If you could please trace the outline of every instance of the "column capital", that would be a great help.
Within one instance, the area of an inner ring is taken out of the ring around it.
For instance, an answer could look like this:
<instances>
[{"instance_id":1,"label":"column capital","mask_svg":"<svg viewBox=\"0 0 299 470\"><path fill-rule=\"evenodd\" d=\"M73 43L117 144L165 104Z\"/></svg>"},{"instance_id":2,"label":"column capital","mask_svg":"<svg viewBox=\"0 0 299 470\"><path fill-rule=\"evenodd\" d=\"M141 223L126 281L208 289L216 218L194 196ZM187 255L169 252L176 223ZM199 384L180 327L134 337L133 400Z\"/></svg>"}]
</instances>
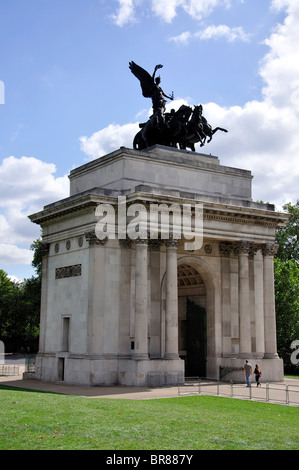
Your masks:
<instances>
[{"instance_id":1,"label":"column capital","mask_svg":"<svg viewBox=\"0 0 299 470\"><path fill-rule=\"evenodd\" d=\"M98 238L95 232L95 230L91 230L93 231L85 232L85 237L87 241L88 241L90 246L101 246L105 245L108 240L108 238L106 238L102 240Z\"/></svg>"},{"instance_id":2,"label":"column capital","mask_svg":"<svg viewBox=\"0 0 299 470\"><path fill-rule=\"evenodd\" d=\"M134 240L131 241L136 245L141 246L148 246L148 239L144 238L138 238Z\"/></svg>"},{"instance_id":3,"label":"column capital","mask_svg":"<svg viewBox=\"0 0 299 470\"><path fill-rule=\"evenodd\" d=\"M230 242L220 242L219 245L219 249L220 255L228 257L229 255L230 257L230 253L233 253L233 244Z\"/></svg>"},{"instance_id":4,"label":"column capital","mask_svg":"<svg viewBox=\"0 0 299 470\"><path fill-rule=\"evenodd\" d=\"M125 248L131 248L132 240L128 237L122 239L118 239L120 247Z\"/></svg>"},{"instance_id":5,"label":"column capital","mask_svg":"<svg viewBox=\"0 0 299 470\"><path fill-rule=\"evenodd\" d=\"M177 249L178 245L178 240L176 239L171 238L166 240L165 241L166 248L172 248Z\"/></svg>"},{"instance_id":6,"label":"column capital","mask_svg":"<svg viewBox=\"0 0 299 470\"><path fill-rule=\"evenodd\" d=\"M42 257L48 256L50 247L50 244L48 243L42 242L41 245L41 251Z\"/></svg>"},{"instance_id":7,"label":"column capital","mask_svg":"<svg viewBox=\"0 0 299 470\"><path fill-rule=\"evenodd\" d=\"M233 251L235 255L249 255L252 249L253 244L251 242L247 241L239 241L233 243Z\"/></svg>"},{"instance_id":8,"label":"column capital","mask_svg":"<svg viewBox=\"0 0 299 470\"><path fill-rule=\"evenodd\" d=\"M266 243L261 246L261 249L263 256L268 256L272 257L276 255L277 251L278 251L279 245L275 243Z\"/></svg>"}]
</instances>

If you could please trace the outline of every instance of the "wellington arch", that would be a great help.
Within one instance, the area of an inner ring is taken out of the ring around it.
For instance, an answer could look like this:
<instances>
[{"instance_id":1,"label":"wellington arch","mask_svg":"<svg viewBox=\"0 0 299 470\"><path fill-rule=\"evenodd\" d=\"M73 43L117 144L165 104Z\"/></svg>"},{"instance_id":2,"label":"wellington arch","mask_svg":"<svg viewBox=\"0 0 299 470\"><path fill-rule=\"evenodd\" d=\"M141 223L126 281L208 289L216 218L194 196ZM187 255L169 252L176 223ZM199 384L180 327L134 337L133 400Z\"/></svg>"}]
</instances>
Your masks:
<instances>
[{"instance_id":1,"label":"wellington arch","mask_svg":"<svg viewBox=\"0 0 299 470\"><path fill-rule=\"evenodd\" d=\"M248 170L223 166L215 156L155 145L142 150L122 148L72 170L70 176L70 197L45 206L41 211L30 216L31 221L41 226L43 235L43 249L42 292L39 351L36 360L36 377L41 380L96 385L158 386L165 384L175 384L189 376L243 380L241 370L246 359L261 364L264 380L283 381L283 362L277 355L275 313L273 261L276 251L275 232L287 223L288 215L276 212L273 205L254 202L252 196L252 173ZM183 235L174 237L175 219L172 213L172 236L162 237L163 222L156 220L154 238L147 224L151 221L150 207L171 207L175 204L179 208L189 207L192 225L195 221L197 206L202 208L202 243L191 250ZM142 222L148 229L134 237L121 227L124 222L128 228L134 219L136 208L144 213ZM110 213L117 227L103 237L99 235L99 214Z\"/></svg>"}]
</instances>

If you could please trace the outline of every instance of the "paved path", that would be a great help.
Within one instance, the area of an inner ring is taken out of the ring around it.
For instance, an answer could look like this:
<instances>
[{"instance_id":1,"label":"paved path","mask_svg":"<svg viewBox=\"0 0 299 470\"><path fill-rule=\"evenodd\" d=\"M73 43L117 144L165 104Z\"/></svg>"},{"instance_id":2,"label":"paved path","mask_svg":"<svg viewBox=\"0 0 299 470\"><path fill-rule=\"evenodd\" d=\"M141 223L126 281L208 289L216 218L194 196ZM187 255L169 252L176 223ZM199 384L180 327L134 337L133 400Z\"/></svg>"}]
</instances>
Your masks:
<instances>
[{"instance_id":1,"label":"paved path","mask_svg":"<svg viewBox=\"0 0 299 470\"><path fill-rule=\"evenodd\" d=\"M139 387L117 386L96 386L92 387L88 386L72 385L61 382L46 382L32 379L24 379L20 376L0 377L0 384L4 385L32 390L73 395L92 398L129 399L142 400L149 399L166 398L198 394L199 390L197 385L180 388L176 386L170 387L159 387L155 388ZM251 399L254 401L266 401L267 397L270 403L288 404L292 406L299 406L299 379L293 379L285 378L285 382L273 383L269 384L268 397L265 383L257 389L254 383L251 389ZM221 383L218 390L216 383L207 382L203 382L200 388L200 395L215 395L245 399L250 399L250 392L245 384L234 384L232 389L230 384ZM288 402L286 402L286 384L288 387ZM23 370L20 366L20 374Z\"/></svg>"}]
</instances>

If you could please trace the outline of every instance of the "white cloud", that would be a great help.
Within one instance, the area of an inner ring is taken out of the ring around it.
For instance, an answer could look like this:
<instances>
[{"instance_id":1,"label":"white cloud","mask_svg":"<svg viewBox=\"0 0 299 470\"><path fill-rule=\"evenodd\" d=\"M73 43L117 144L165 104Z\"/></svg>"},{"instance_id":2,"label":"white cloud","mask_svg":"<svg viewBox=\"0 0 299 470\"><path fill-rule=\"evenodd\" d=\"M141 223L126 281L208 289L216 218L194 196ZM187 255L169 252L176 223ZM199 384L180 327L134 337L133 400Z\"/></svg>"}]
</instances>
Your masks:
<instances>
[{"instance_id":1,"label":"white cloud","mask_svg":"<svg viewBox=\"0 0 299 470\"><path fill-rule=\"evenodd\" d=\"M31 250L27 249L20 248L15 245L9 244L4 244L0 243L0 256L1 264L8 265L31 264L33 256L33 252Z\"/></svg>"},{"instance_id":2,"label":"white cloud","mask_svg":"<svg viewBox=\"0 0 299 470\"><path fill-rule=\"evenodd\" d=\"M272 0L271 5L272 8L278 10L278 11L284 8L290 9L294 4L294 7L297 2L297 0Z\"/></svg>"},{"instance_id":3,"label":"white cloud","mask_svg":"<svg viewBox=\"0 0 299 470\"><path fill-rule=\"evenodd\" d=\"M199 20L211 14L214 9L219 6L223 6L228 9L231 5L231 0L151 0L151 10L153 14L163 21L169 23L176 17L178 8L181 8L195 20ZM116 25L122 27L126 24L136 22L137 13L138 7L143 10L148 4L148 0L118 0L119 7L116 13L111 16Z\"/></svg>"},{"instance_id":4,"label":"white cloud","mask_svg":"<svg viewBox=\"0 0 299 470\"><path fill-rule=\"evenodd\" d=\"M226 25L222 25L216 26L212 25L196 33L195 32L195 37L203 40L210 39L214 39L225 38L229 42L233 42L237 40L240 40L245 42L249 42L250 38L249 34L245 33L242 27L237 27L231 28Z\"/></svg>"},{"instance_id":5,"label":"white cloud","mask_svg":"<svg viewBox=\"0 0 299 470\"><path fill-rule=\"evenodd\" d=\"M11 156L2 161L0 169L0 264L30 264L32 259L32 251L28 249L33 240L39 237L40 233L40 228L36 225L30 222L28 215L41 210L43 206L51 202L67 197L69 193L69 182L67 176L55 178L54 175L56 169L55 165L46 163L32 157L24 157L18 158Z\"/></svg>"},{"instance_id":6,"label":"white cloud","mask_svg":"<svg viewBox=\"0 0 299 470\"><path fill-rule=\"evenodd\" d=\"M228 9L231 5L231 1L229 0L188 0L190 1L185 1L183 6L186 12L193 18L200 21L204 17L210 15L215 8L219 6L223 6Z\"/></svg>"},{"instance_id":7,"label":"white cloud","mask_svg":"<svg viewBox=\"0 0 299 470\"><path fill-rule=\"evenodd\" d=\"M80 137L81 146L81 150L91 158L97 158L116 150L122 146L125 146L131 148L135 134L140 130L137 123L130 123L122 126L115 124L111 124L101 130L96 132L90 137L84 136Z\"/></svg>"},{"instance_id":8,"label":"white cloud","mask_svg":"<svg viewBox=\"0 0 299 470\"><path fill-rule=\"evenodd\" d=\"M229 42L241 41L246 42L250 42L250 35L246 33L242 27L237 27L231 28L226 25L220 25L216 26L212 25L205 28L194 33L184 32L177 36L172 37L169 39L177 43L186 44L192 39L206 40L213 39L224 39Z\"/></svg>"},{"instance_id":9,"label":"white cloud","mask_svg":"<svg viewBox=\"0 0 299 470\"><path fill-rule=\"evenodd\" d=\"M121 27L128 23L131 23L136 21L135 14L135 9L134 0L118 0L119 4L119 8L116 14L112 15L113 20L116 25Z\"/></svg>"},{"instance_id":10,"label":"white cloud","mask_svg":"<svg viewBox=\"0 0 299 470\"><path fill-rule=\"evenodd\" d=\"M295 202L299 196L298 191L299 169L297 162L297 155L292 148L299 148L299 140L296 135L297 120L289 109L281 110L266 100L261 102L253 101L248 103L243 107L222 108L214 103L208 103L204 105L204 114L213 127L220 126L228 129L229 133L222 137L220 133L214 135L212 143L205 147L203 151L211 149L213 154L219 156L221 164L251 170L254 177L253 182L253 199L267 201L280 205L289 201Z\"/></svg>"},{"instance_id":11,"label":"white cloud","mask_svg":"<svg viewBox=\"0 0 299 470\"><path fill-rule=\"evenodd\" d=\"M17 276L13 275L8 275L8 277L11 281L16 283L20 283L22 282Z\"/></svg>"},{"instance_id":12,"label":"white cloud","mask_svg":"<svg viewBox=\"0 0 299 470\"><path fill-rule=\"evenodd\" d=\"M66 177L56 178L52 175L56 172L56 168L54 164L44 162L33 157L24 157L18 158L11 156L2 160L0 168L0 195L1 205L5 204L6 207L15 207L32 205L37 200L39 205L41 201L48 200L57 195L66 195L65 182L67 181Z\"/></svg>"},{"instance_id":13,"label":"white cloud","mask_svg":"<svg viewBox=\"0 0 299 470\"><path fill-rule=\"evenodd\" d=\"M269 47L269 52L265 57L262 64L261 74L266 84L264 91L265 96L275 102L277 106L285 106L296 107L299 112L299 83L298 79L299 75L298 45L299 35L298 25L299 15L299 3L294 4L289 0L289 3L292 7L289 14L286 18L284 24L279 25L276 30L264 43Z\"/></svg>"},{"instance_id":14,"label":"white cloud","mask_svg":"<svg viewBox=\"0 0 299 470\"><path fill-rule=\"evenodd\" d=\"M183 6L186 4L186 0L152 0L152 12L162 20L168 23L170 23L176 15L176 11L179 6Z\"/></svg>"},{"instance_id":15,"label":"white cloud","mask_svg":"<svg viewBox=\"0 0 299 470\"><path fill-rule=\"evenodd\" d=\"M193 34L188 31L186 31L176 36L174 36L170 37L170 41L172 41L178 44L184 44L184 45L189 43L189 41L193 36Z\"/></svg>"}]
</instances>

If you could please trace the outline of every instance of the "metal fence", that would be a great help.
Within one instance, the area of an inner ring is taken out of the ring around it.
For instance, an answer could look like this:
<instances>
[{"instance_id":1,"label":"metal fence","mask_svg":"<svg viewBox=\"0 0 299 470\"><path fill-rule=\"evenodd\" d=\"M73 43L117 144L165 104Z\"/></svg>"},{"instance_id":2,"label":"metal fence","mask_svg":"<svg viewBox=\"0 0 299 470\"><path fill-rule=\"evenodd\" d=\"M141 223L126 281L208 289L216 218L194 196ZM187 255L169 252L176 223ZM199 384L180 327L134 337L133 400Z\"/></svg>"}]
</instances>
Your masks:
<instances>
[{"instance_id":1,"label":"metal fence","mask_svg":"<svg viewBox=\"0 0 299 470\"><path fill-rule=\"evenodd\" d=\"M25 358L25 372L28 373L35 373L35 367L36 359L36 355L26 355Z\"/></svg>"},{"instance_id":2,"label":"metal fence","mask_svg":"<svg viewBox=\"0 0 299 470\"><path fill-rule=\"evenodd\" d=\"M0 364L0 376L18 376L19 374L19 366L17 365L4 364Z\"/></svg>"},{"instance_id":3,"label":"metal fence","mask_svg":"<svg viewBox=\"0 0 299 470\"><path fill-rule=\"evenodd\" d=\"M178 385L178 392L179 396L194 395L202 395L219 396L252 400L253 401L259 401L271 403L286 404L286 405L299 406L299 386L291 384L268 383L264 384L260 387L251 386L250 388L243 384L230 382L220 382L222 381L207 378L191 377L186 379Z\"/></svg>"}]
</instances>

